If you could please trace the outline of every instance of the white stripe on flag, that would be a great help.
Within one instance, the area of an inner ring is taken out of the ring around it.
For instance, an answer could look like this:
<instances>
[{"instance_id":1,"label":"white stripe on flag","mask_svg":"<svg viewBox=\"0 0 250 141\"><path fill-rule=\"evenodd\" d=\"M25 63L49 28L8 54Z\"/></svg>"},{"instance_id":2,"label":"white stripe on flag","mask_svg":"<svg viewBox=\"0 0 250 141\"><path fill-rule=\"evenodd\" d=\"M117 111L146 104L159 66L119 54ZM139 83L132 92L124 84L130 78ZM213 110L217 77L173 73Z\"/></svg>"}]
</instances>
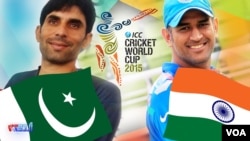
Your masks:
<instances>
[{"instance_id":1,"label":"white stripe on flag","mask_svg":"<svg viewBox=\"0 0 250 141\"><path fill-rule=\"evenodd\" d=\"M27 124L24 116L14 96L10 87L8 87L8 88L1 91L0 92L0 140L3 141L30 141L29 132L10 132L8 128L8 125L13 124Z\"/></svg>"},{"instance_id":2,"label":"white stripe on flag","mask_svg":"<svg viewBox=\"0 0 250 141\"><path fill-rule=\"evenodd\" d=\"M215 101L220 100L224 101L225 102L231 106L234 112L235 116L234 120L227 124L250 124L250 111L249 111L222 99L220 99L216 97L204 94L187 93L175 92L171 91L170 93L169 104L169 114L178 116L191 117L198 117L205 118L221 122L214 116L212 109L212 106ZM225 124L227 123L222 123Z\"/></svg>"}]
</instances>

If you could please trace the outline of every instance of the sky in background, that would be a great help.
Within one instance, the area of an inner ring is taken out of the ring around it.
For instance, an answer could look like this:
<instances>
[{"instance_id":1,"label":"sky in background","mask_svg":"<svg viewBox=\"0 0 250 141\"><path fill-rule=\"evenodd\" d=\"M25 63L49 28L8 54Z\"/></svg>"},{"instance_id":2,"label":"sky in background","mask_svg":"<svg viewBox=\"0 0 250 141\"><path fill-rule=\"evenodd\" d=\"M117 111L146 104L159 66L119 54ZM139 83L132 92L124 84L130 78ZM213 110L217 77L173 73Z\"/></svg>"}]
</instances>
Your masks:
<instances>
[{"instance_id":1,"label":"sky in background","mask_svg":"<svg viewBox=\"0 0 250 141\"><path fill-rule=\"evenodd\" d=\"M1 8L2 12L0 12L1 21L0 32L0 74L0 87L3 87L8 79L15 73L26 70L29 70L33 68L36 68L38 63L40 63L40 56L37 43L35 39L35 29L39 22L39 17L40 11L46 0L33 1L31 0L5 0L1 2Z\"/></svg>"}]
</instances>

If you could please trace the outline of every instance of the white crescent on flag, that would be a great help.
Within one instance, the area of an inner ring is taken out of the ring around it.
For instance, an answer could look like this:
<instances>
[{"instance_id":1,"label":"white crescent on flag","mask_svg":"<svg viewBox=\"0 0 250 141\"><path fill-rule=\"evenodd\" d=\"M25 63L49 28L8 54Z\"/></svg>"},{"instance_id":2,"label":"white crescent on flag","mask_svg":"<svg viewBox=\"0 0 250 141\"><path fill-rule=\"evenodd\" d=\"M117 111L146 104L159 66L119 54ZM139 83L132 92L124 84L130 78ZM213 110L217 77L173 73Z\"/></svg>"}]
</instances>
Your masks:
<instances>
[{"instance_id":1,"label":"white crescent on flag","mask_svg":"<svg viewBox=\"0 0 250 141\"><path fill-rule=\"evenodd\" d=\"M57 132L62 135L68 137L75 137L79 136L83 134L90 129L90 128L93 124L95 119L95 108L94 108L91 116L89 120L85 123L77 127L70 127L65 125L56 119L50 112L47 108L44 102L42 95L42 89L43 91L42 87L39 93L39 100L38 100L41 111L43 115L52 128Z\"/></svg>"}]
</instances>

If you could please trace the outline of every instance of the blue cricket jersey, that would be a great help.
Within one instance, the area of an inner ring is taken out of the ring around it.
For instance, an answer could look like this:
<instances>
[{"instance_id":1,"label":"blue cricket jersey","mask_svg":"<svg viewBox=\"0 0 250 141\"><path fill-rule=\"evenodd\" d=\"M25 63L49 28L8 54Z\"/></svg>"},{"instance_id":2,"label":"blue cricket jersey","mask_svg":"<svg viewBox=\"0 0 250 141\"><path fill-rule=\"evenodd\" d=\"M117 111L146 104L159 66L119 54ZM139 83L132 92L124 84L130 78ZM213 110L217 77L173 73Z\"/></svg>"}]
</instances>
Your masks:
<instances>
[{"instance_id":1,"label":"blue cricket jersey","mask_svg":"<svg viewBox=\"0 0 250 141\"><path fill-rule=\"evenodd\" d=\"M149 94L148 101L148 106L146 116L146 121L147 127L149 131L150 141L172 141L172 140L164 138L164 133L166 128L167 122L167 114L169 110L169 97L171 86L173 79L174 76L179 66L177 64L173 63L164 63L162 66L162 73L159 77L155 82Z\"/></svg>"}]
</instances>

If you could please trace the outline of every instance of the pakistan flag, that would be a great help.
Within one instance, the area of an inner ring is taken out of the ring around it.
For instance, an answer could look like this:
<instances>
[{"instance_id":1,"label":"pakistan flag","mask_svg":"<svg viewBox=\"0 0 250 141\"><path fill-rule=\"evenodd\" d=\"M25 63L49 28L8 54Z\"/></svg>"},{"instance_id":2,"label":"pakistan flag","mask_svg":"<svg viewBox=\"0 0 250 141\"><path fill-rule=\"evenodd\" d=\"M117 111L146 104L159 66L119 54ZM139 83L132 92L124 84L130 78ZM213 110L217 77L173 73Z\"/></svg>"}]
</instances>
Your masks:
<instances>
[{"instance_id":1,"label":"pakistan flag","mask_svg":"<svg viewBox=\"0 0 250 141\"><path fill-rule=\"evenodd\" d=\"M30 78L4 90L0 91L0 140L3 141L92 141L97 138L105 135L111 132L112 130L110 123L105 111L98 98L93 86L90 68L87 68L76 72L64 74L57 74L43 75Z\"/></svg>"}]
</instances>

